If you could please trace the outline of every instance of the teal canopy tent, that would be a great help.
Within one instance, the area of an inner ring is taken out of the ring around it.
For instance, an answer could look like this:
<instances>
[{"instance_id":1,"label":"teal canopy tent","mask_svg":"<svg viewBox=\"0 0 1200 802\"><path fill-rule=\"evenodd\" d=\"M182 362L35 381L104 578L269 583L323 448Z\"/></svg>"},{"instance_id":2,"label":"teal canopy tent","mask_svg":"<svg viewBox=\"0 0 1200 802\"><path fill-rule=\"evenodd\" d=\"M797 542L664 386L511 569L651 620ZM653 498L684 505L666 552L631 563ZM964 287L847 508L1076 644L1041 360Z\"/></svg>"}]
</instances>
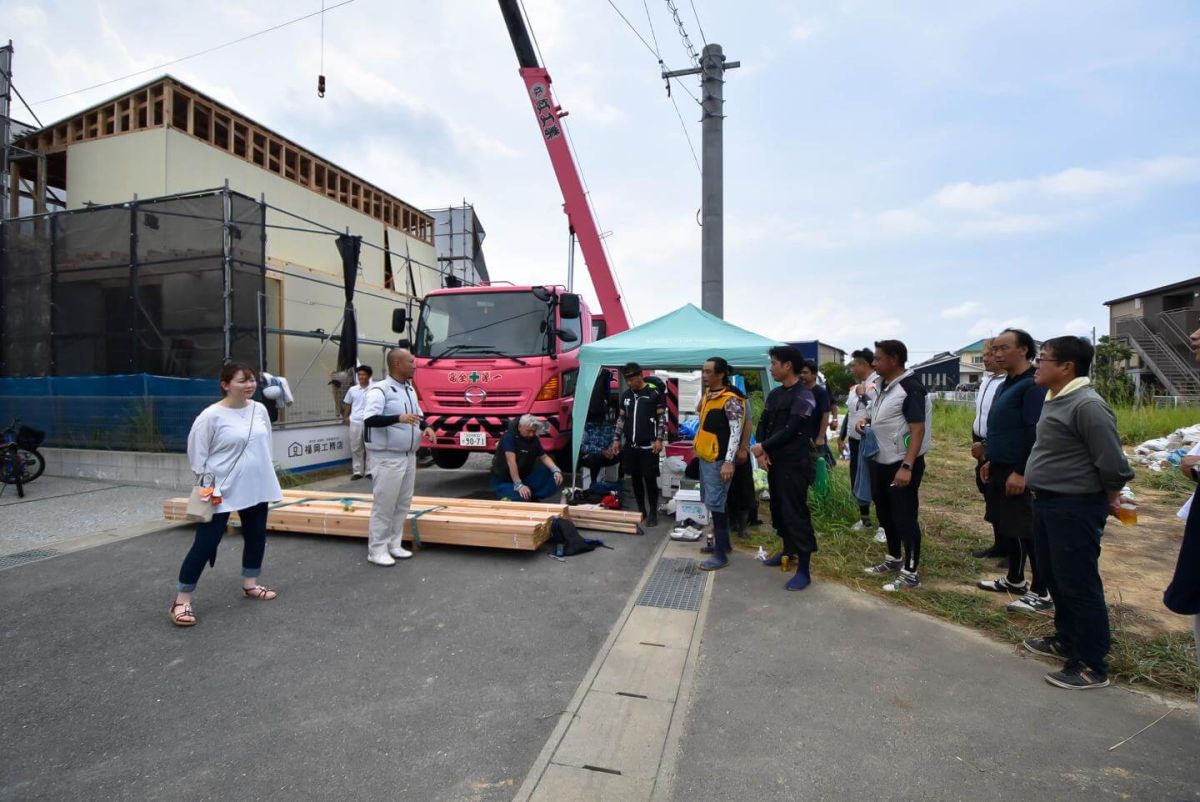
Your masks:
<instances>
[{"instance_id":1,"label":"teal canopy tent","mask_svg":"<svg viewBox=\"0 0 1200 802\"><path fill-rule=\"evenodd\" d=\"M767 370L770 364L769 349L781 343L733 325L702 310L690 303L659 318L616 335L582 347L579 352L580 366L576 388L592 388L601 368L618 367L628 362L636 362L646 368L669 370L697 370L709 357L718 356L725 358L733 368ZM577 462L586 421L578 397L572 422L572 445L573 465Z\"/></svg>"}]
</instances>

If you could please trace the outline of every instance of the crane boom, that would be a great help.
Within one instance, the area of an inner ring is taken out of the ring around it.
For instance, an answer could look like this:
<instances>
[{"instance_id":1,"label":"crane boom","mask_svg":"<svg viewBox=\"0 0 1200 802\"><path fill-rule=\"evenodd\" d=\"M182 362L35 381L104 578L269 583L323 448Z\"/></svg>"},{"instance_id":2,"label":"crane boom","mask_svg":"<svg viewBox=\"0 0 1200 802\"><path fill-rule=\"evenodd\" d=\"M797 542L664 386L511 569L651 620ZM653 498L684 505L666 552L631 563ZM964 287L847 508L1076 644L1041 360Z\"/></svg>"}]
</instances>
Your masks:
<instances>
[{"instance_id":1,"label":"crane boom","mask_svg":"<svg viewBox=\"0 0 1200 802\"><path fill-rule=\"evenodd\" d=\"M554 100L550 89L551 79L547 70L539 64L516 0L498 0L520 67L519 73L523 79L561 191L570 228L576 235L606 322L608 334L616 334L629 329L629 321L606 254L560 119L567 115Z\"/></svg>"}]
</instances>

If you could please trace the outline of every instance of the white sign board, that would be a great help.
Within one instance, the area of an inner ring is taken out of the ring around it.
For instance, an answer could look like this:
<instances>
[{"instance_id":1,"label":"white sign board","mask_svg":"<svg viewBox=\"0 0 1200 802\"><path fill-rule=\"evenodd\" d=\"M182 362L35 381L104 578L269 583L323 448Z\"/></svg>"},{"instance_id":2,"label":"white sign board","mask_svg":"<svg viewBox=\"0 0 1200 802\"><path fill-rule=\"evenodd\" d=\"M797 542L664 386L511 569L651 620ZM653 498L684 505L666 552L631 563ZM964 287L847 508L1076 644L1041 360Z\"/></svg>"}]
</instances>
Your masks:
<instances>
[{"instance_id":1,"label":"white sign board","mask_svg":"<svg viewBox=\"0 0 1200 802\"><path fill-rule=\"evenodd\" d=\"M318 425L277 428L272 434L272 447L274 463L279 467L291 471L309 470L345 462L350 460L349 429L346 425L330 424L316 424Z\"/></svg>"}]
</instances>

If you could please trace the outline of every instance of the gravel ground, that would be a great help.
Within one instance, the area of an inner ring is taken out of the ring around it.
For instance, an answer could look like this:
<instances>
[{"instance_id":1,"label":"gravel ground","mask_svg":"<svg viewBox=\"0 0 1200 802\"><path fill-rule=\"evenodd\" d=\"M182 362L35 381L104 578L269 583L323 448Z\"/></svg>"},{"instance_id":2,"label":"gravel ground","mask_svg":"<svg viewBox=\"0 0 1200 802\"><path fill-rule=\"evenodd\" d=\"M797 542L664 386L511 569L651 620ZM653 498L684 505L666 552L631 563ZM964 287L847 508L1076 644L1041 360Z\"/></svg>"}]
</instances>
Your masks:
<instances>
[{"instance_id":1,"label":"gravel ground","mask_svg":"<svg viewBox=\"0 0 1200 802\"><path fill-rule=\"evenodd\" d=\"M155 488L116 484L90 480L49 476L44 475L25 487L25 499L18 498L15 488L9 486L0 497L0 555L8 555L32 549L46 549L81 537L122 530L144 529L155 522L167 523L162 518L162 502L171 491Z\"/></svg>"}]
</instances>

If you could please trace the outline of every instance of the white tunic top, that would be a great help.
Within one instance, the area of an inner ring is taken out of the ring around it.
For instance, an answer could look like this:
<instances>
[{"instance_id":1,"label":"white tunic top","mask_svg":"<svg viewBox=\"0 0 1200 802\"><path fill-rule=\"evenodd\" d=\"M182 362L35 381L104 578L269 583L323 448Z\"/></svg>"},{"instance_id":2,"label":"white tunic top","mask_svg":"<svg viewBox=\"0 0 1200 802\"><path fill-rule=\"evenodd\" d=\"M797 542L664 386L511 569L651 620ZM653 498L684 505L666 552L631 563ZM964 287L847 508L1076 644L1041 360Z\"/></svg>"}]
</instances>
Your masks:
<instances>
[{"instance_id":1,"label":"white tunic top","mask_svg":"<svg viewBox=\"0 0 1200 802\"><path fill-rule=\"evenodd\" d=\"M271 442L271 424L266 408L260 403L251 401L243 408L230 408L216 402L203 410L194 421L188 437L188 458L192 471L197 474L209 473L214 475L222 503L214 508L215 513L232 512L251 507L263 502L275 502L282 499L281 489L274 470Z\"/></svg>"},{"instance_id":2,"label":"white tunic top","mask_svg":"<svg viewBox=\"0 0 1200 802\"><path fill-rule=\"evenodd\" d=\"M370 382L367 389L356 384L346 392L342 403L351 407L349 418L349 421L357 423L362 423L364 419L364 415L366 398L366 392L370 385Z\"/></svg>"}]
</instances>

